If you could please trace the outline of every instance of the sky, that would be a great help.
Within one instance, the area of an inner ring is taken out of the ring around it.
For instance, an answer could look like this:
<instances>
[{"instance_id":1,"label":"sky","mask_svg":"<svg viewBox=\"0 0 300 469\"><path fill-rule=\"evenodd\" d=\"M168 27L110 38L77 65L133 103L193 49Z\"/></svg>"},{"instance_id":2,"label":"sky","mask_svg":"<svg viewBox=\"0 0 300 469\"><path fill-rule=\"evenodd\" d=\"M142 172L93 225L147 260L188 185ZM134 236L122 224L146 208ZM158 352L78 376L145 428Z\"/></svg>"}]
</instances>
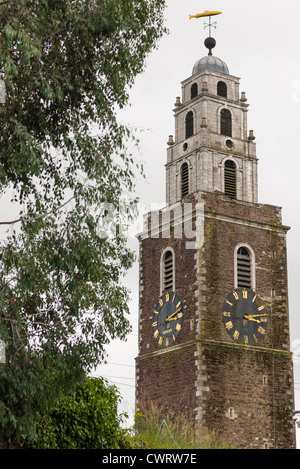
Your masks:
<instances>
[{"instance_id":1,"label":"sky","mask_svg":"<svg viewBox=\"0 0 300 469\"><path fill-rule=\"evenodd\" d=\"M259 202L282 207L283 223L291 227L287 237L291 350L294 356L295 408L300 410L300 322L298 294L300 255L299 241L300 237L299 199L300 165L299 133L300 129L300 67L299 52L300 34L299 30L300 0L275 1L265 0L219 0L203 2L192 0L168 0L165 18L169 33L160 40L157 48L147 58L145 72L138 76L130 94L130 106L120 113L119 119L133 128L137 128L137 134L140 140L140 150L135 152L136 160L143 161L147 181L137 180L137 193L141 202L141 208L149 208L156 204L165 205L165 167L168 136L174 133L174 121L173 110L176 97L181 95L181 82L192 74L193 65L208 52L203 43L208 34L208 29L204 29L204 19L189 20L189 14L196 14L208 9L222 11L222 15L213 18L217 23L217 28L211 31L217 42L213 54L225 61L232 75L240 77L240 91L245 91L249 103L248 128L254 130L259 166ZM107 348L107 364L96 369L96 374L105 377L117 386L123 399L121 409L130 415L129 424L133 421L135 401L135 358L138 354L138 266L136 262L124 281L131 291L131 314L132 332L128 337L127 342L115 341ZM141 231L141 215L129 231L129 244L138 256L138 244L135 235ZM297 447L300 447L300 429L296 429L297 437Z\"/></svg>"}]
</instances>

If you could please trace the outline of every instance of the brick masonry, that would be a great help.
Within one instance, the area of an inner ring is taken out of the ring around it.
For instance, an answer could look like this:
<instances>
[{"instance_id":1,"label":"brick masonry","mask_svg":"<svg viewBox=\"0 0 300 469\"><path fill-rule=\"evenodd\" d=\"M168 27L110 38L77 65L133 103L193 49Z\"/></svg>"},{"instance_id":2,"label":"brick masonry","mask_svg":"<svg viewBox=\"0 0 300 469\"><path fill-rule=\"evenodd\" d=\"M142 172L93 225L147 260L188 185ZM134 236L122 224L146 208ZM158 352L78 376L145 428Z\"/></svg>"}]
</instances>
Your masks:
<instances>
[{"instance_id":1,"label":"brick masonry","mask_svg":"<svg viewBox=\"0 0 300 469\"><path fill-rule=\"evenodd\" d=\"M172 410L177 413L183 413L197 424L200 434L203 429L214 429L235 447L248 448L295 448L295 431L291 413L293 408L293 372L290 352L286 254L286 234L289 228L282 225L280 208L232 200L219 193L198 192L187 197L183 201L195 204L201 201L205 206L204 243L200 249L186 249L186 237L175 238L173 229L169 238L149 236L147 231L140 236L140 305L139 354L136 361L136 374L137 378L136 397L137 410L144 410L150 401L162 406L163 412ZM255 255L255 267L256 289L265 303L270 316L266 337L260 346L250 346L234 343L223 326L222 319L222 307L225 297L234 287L234 248L241 243L250 245ZM184 302L184 317L183 328L175 345L168 349L160 349L153 338L151 326L154 309L160 295L160 266L162 253L169 245L175 253L175 279L176 291Z\"/></svg>"},{"instance_id":2,"label":"brick masonry","mask_svg":"<svg viewBox=\"0 0 300 469\"><path fill-rule=\"evenodd\" d=\"M244 93L240 94L238 77L207 68L182 81L182 97L176 99L174 140L169 140L166 168L166 210L150 213L145 218L145 230L140 235L140 272L139 353L136 362L136 410L145 411L151 402L161 407L162 419L167 412L186 415L197 427L200 439L204 430L215 430L235 448L295 448L295 431L292 413L294 407L292 359L290 349L287 273L286 236L289 228L283 225L279 207L258 203L258 181L256 149L253 132L247 129L248 104ZM222 308L225 298L236 286L236 251L242 244L251 250L253 266L252 287L261 297L269 314L268 328L262 344L253 346L234 342L223 325ZM174 252L175 290L183 300L184 314L183 328L173 347L161 349L152 337L153 312L162 291L161 270L162 255L168 247ZM236 173L236 201L225 197L224 168L227 159L235 163ZM180 212L190 203L194 211L190 221L200 243L192 248L186 230L179 231L189 223L180 219ZM189 195L182 198L181 166L185 161L188 165ZM231 135L221 130L221 113L224 108L230 111L232 128ZM188 138L186 132L186 117L188 112L193 114L193 133ZM228 96L220 96L217 91L220 80L226 84ZM191 88L196 83L198 90L197 96L191 95ZM197 215L197 206L202 206L202 218ZM170 213L171 226L167 225Z\"/></svg>"}]
</instances>

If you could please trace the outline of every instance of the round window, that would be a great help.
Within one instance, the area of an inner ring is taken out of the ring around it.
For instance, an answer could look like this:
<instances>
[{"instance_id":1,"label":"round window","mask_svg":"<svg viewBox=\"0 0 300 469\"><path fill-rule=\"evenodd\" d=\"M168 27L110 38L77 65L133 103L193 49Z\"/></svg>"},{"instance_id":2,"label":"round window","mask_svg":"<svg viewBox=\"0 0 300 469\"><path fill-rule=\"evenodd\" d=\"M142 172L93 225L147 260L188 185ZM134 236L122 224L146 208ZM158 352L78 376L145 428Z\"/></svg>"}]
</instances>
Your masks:
<instances>
[{"instance_id":1,"label":"round window","mask_svg":"<svg viewBox=\"0 0 300 469\"><path fill-rule=\"evenodd\" d=\"M232 140L228 139L225 141L225 146L229 149L233 149L234 147L234 142L233 144Z\"/></svg>"}]
</instances>

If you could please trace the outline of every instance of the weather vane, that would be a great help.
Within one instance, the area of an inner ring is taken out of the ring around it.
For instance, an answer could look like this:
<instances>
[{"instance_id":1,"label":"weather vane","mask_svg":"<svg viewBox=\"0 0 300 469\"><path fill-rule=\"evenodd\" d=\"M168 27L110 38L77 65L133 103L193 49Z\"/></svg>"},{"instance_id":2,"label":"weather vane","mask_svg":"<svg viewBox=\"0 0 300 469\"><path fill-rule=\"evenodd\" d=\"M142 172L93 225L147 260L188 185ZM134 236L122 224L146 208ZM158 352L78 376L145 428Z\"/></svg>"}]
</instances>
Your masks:
<instances>
[{"instance_id":1,"label":"weather vane","mask_svg":"<svg viewBox=\"0 0 300 469\"><path fill-rule=\"evenodd\" d=\"M204 29L208 27L209 27L209 37L211 37L211 29L212 27L216 28L216 22L212 23L211 18L213 16L221 14L223 12L217 11L212 11L206 10L202 13L199 13L195 15L189 15L189 19L195 18L208 17L209 17L209 21L208 23L204 23Z\"/></svg>"}]
</instances>

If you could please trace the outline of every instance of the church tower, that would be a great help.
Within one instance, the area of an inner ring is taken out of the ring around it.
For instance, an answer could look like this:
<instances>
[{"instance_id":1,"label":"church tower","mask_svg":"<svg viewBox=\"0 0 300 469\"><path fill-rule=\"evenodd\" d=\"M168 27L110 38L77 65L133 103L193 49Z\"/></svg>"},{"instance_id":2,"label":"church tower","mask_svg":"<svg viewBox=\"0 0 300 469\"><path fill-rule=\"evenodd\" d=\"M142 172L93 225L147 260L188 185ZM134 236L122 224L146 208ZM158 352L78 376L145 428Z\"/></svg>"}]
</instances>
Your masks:
<instances>
[{"instance_id":1,"label":"church tower","mask_svg":"<svg viewBox=\"0 0 300 469\"><path fill-rule=\"evenodd\" d=\"M210 35L204 42L209 54L194 64L191 76L182 82L182 96L177 98L174 109L175 129L174 136L169 136L166 167L166 206L163 210L149 212L144 219L144 231L139 234L140 256L139 352L136 361L136 409L145 413L151 401L161 408L163 418L168 411L184 415L196 424L200 437L203 430L216 431L235 448L261 449L266 448L295 448L295 431L292 415L294 405L292 360L290 348L287 272L286 236L289 228L282 224L281 207L258 203L258 186L256 146L253 131L247 128L248 103L244 92L240 92L240 79L230 74L227 65L212 53L216 43Z\"/></svg>"}]
</instances>

